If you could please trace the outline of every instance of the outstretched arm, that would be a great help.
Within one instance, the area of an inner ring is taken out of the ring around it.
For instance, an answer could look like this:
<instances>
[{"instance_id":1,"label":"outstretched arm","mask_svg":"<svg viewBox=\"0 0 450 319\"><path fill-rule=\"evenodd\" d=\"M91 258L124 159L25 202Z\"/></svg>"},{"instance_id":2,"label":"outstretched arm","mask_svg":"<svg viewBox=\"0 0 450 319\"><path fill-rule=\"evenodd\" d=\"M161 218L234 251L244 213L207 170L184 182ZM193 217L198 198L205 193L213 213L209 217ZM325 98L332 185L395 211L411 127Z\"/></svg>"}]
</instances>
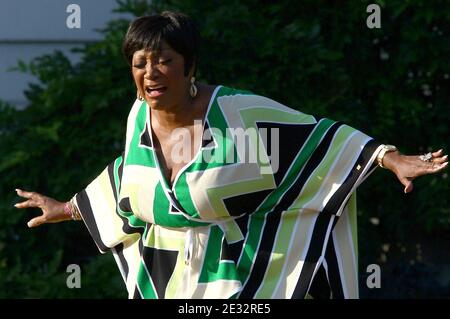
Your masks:
<instances>
[{"instance_id":1,"label":"outstretched arm","mask_svg":"<svg viewBox=\"0 0 450 319\"><path fill-rule=\"evenodd\" d=\"M398 151L386 153L383 158L383 166L393 172L405 187L404 192L409 194L413 189L413 185L412 181L419 176L437 173L445 169L448 165L448 156L443 154L443 149L431 153L431 158L428 160L421 159L419 155L413 155L411 156L402 154Z\"/></svg>"}]
</instances>

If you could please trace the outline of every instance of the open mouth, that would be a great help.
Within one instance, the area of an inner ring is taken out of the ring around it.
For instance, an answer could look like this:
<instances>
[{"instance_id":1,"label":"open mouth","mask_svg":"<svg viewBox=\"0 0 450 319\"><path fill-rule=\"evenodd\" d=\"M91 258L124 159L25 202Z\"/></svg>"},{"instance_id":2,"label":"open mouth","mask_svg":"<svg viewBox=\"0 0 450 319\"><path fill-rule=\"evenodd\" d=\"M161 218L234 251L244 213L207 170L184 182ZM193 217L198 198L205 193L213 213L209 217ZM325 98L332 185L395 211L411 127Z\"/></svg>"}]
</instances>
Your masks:
<instances>
[{"instance_id":1,"label":"open mouth","mask_svg":"<svg viewBox=\"0 0 450 319\"><path fill-rule=\"evenodd\" d=\"M162 95L167 89L168 88L163 86L153 87L147 86L145 89L146 93L151 97L156 97Z\"/></svg>"}]
</instances>

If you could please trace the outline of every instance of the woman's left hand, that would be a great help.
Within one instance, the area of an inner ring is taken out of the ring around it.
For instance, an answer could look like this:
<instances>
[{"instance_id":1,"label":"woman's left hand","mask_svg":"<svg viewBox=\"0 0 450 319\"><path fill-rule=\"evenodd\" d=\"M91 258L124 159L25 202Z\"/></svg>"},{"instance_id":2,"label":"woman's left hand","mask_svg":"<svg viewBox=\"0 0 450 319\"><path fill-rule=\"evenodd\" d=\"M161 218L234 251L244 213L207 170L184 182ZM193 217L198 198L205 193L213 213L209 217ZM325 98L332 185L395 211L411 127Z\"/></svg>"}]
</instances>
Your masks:
<instances>
[{"instance_id":1,"label":"woman's left hand","mask_svg":"<svg viewBox=\"0 0 450 319\"><path fill-rule=\"evenodd\" d=\"M429 161L425 161L421 160L419 155L407 156L409 155L404 155L397 151L386 153L383 159L383 166L390 170L396 175L399 180L405 187L404 192L409 194L413 189L413 185L412 181L419 176L437 173L445 169L448 165L448 155L443 156L443 149L432 153L432 159Z\"/></svg>"}]
</instances>

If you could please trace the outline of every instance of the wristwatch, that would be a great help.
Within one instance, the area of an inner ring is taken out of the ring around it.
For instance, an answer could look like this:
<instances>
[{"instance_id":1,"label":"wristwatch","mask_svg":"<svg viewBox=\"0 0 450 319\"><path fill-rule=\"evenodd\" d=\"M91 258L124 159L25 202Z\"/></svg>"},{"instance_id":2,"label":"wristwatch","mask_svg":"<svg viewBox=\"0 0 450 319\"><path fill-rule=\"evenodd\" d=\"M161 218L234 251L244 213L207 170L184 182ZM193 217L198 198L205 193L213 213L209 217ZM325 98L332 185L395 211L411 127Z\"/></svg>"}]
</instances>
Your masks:
<instances>
[{"instance_id":1,"label":"wristwatch","mask_svg":"<svg viewBox=\"0 0 450 319\"><path fill-rule=\"evenodd\" d=\"M377 156L377 162L380 167L385 168L383 165L383 159L386 153L389 152L397 151L397 147L393 145L383 145L383 147L380 151Z\"/></svg>"}]
</instances>

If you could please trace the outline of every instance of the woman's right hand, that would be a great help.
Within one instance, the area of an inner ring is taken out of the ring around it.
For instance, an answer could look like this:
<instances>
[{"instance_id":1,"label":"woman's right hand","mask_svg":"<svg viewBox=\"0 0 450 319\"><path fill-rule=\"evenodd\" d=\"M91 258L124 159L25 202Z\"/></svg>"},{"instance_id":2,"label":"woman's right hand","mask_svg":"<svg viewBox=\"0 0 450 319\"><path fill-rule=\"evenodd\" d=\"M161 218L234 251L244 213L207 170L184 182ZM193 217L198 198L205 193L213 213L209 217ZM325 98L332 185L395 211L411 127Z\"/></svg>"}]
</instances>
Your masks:
<instances>
[{"instance_id":1,"label":"woman's right hand","mask_svg":"<svg viewBox=\"0 0 450 319\"><path fill-rule=\"evenodd\" d=\"M62 221L71 220L71 217L65 213L64 208L65 203L56 200L38 193L36 192L29 192L18 189L16 189L17 194L22 197L27 199L26 201L13 205L17 208L26 208L37 207L42 210L42 215L36 217L32 219L27 223L28 227L36 227L42 224L51 223L57 223Z\"/></svg>"}]
</instances>

